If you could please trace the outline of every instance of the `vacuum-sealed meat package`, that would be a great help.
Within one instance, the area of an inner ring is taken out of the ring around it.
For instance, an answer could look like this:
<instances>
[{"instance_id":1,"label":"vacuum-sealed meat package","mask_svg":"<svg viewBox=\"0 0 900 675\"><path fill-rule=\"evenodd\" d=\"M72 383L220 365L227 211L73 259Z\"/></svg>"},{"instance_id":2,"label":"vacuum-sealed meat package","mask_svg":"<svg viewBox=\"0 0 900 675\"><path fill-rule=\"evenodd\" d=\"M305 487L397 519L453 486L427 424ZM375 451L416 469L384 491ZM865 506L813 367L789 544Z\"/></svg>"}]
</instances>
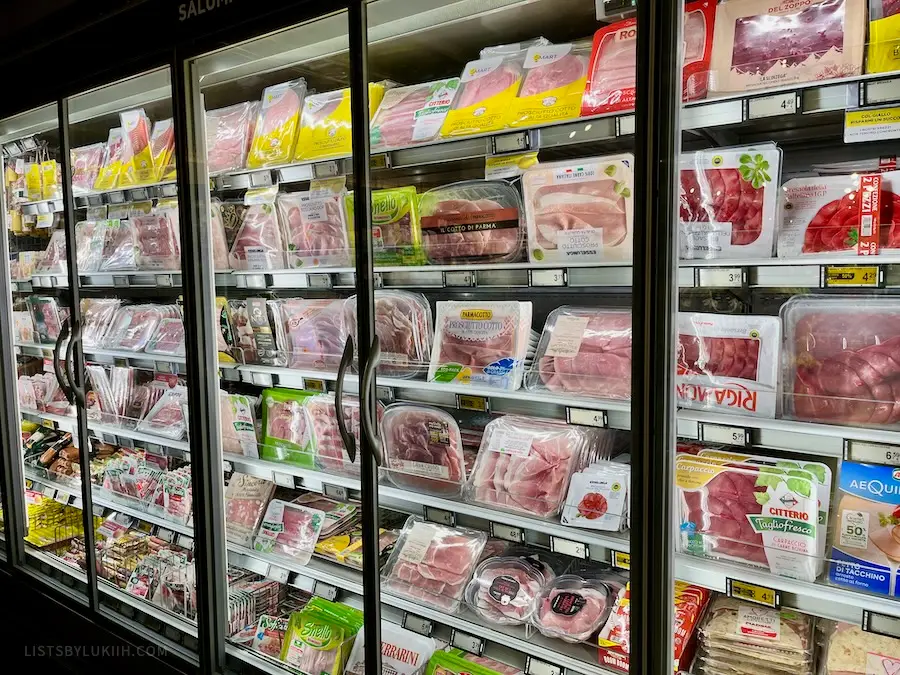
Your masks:
<instances>
[{"instance_id":1,"label":"vacuum-sealed meat package","mask_svg":"<svg viewBox=\"0 0 900 675\"><path fill-rule=\"evenodd\" d=\"M523 243L522 202L516 189L504 180L470 180L432 189L422 194L418 200L425 254L429 262L443 264L484 263L510 262L520 257Z\"/></svg>"},{"instance_id":2,"label":"vacuum-sealed meat package","mask_svg":"<svg viewBox=\"0 0 900 675\"><path fill-rule=\"evenodd\" d=\"M209 175L242 169L245 165L250 134L251 105L248 101L238 104L206 112L206 128L207 162Z\"/></svg>"},{"instance_id":3,"label":"vacuum-sealed meat package","mask_svg":"<svg viewBox=\"0 0 900 675\"><path fill-rule=\"evenodd\" d=\"M524 172L522 179L528 238L528 254L532 262L630 261L632 257L633 215L633 154L622 154L583 160L577 163L567 162L537 165Z\"/></svg>"},{"instance_id":4,"label":"vacuum-sealed meat package","mask_svg":"<svg viewBox=\"0 0 900 675\"><path fill-rule=\"evenodd\" d=\"M179 237L174 225L166 214L158 215L132 216L129 220L137 235L138 258L139 270L152 270L179 271L181 266Z\"/></svg>"},{"instance_id":5,"label":"vacuum-sealed meat package","mask_svg":"<svg viewBox=\"0 0 900 675\"><path fill-rule=\"evenodd\" d=\"M137 424L137 430L158 435L174 440L179 440L184 436L186 429L186 421L184 415L188 402L188 389L180 384L166 390L144 419Z\"/></svg>"},{"instance_id":6,"label":"vacuum-sealed meat package","mask_svg":"<svg viewBox=\"0 0 900 675\"><path fill-rule=\"evenodd\" d=\"M270 481L236 472L232 475L224 494L226 531L226 539L230 542L246 547L250 547L262 520L269 502L275 491L275 485Z\"/></svg>"},{"instance_id":7,"label":"vacuum-sealed meat package","mask_svg":"<svg viewBox=\"0 0 900 675\"><path fill-rule=\"evenodd\" d=\"M584 641L604 624L612 608L615 597L609 586L601 581L587 580L577 575L567 574L558 577L550 583L544 586L538 599L539 607L532 617L532 623L542 634L573 643Z\"/></svg>"},{"instance_id":8,"label":"vacuum-sealed meat package","mask_svg":"<svg viewBox=\"0 0 900 675\"><path fill-rule=\"evenodd\" d=\"M380 427L384 448L384 474L390 482L399 487L422 493L444 496L458 496L465 482L466 472L459 426L453 417L441 409L418 405L399 403L387 407Z\"/></svg>"},{"instance_id":9,"label":"vacuum-sealed meat package","mask_svg":"<svg viewBox=\"0 0 900 675\"><path fill-rule=\"evenodd\" d=\"M359 463L352 463L343 441L337 421L337 414L333 394L322 394L311 397L304 402L304 408L307 414L312 437L312 444L316 467L321 470L350 475L359 475ZM358 458L360 450L361 420L359 398L345 394L343 404L343 414L349 431L354 438ZM379 402L377 407L379 420L383 417L384 406Z\"/></svg>"},{"instance_id":10,"label":"vacuum-sealed meat package","mask_svg":"<svg viewBox=\"0 0 900 675\"><path fill-rule=\"evenodd\" d=\"M213 248L213 258L214 266L216 271L227 271L229 268L229 249L224 224L221 205L221 201L216 198L210 199L210 227L212 236Z\"/></svg>"},{"instance_id":11,"label":"vacuum-sealed meat package","mask_svg":"<svg viewBox=\"0 0 900 675\"><path fill-rule=\"evenodd\" d=\"M273 194L271 201L249 205L244 211L240 228L235 238L229 255L230 267L237 270L265 270L280 269L284 267L284 255L285 249L275 207Z\"/></svg>"},{"instance_id":12,"label":"vacuum-sealed meat package","mask_svg":"<svg viewBox=\"0 0 900 675\"><path fill-rule=\"evenodd\" d=\"M700 151L681 155L679 253L681 258L707 260L735 258L772 258L777 224L781 156L781 150L773 142L758 145Z\"/></svg>"},{"instance_id":13,"label":"vacuum-sealed meat package","mask_svg":"<svg viewBox=\"0 0 900 675\"><path fill-rule=\"evenodd\" d=\"M451 78L431 82L389 89L385 94L370 124L370 139L372 153L435 140L458 92L460 85L460 78Z\"/></svg>"},{"instance_id":14,"label":"vacuum-sealed meat package","mask_svg":"<svg viewBox=\"0 0 900 675\"><path fill-rule=\"evenodd\" d=\"M300 123L300 115L307 89L305 79L298 79L268 87L264 90L246 161L247 168L254 169L291 162Z\"/></svg>"},{"instance_id":15,"label":"vacuum-sealed meat package","mask_svg":"<svg viewBox=\"0 0 900 675\"><path fill-rule=\"evenodd\" d=\"M397 675L422 675L429 660L438 648L435 639L405 629L387 620L381 620L382 670L384 674ZM360 631L355 640L343 675L366 675L364 641L364 634Z\"/></svg>"},{"instance_id":16,"label":"vacuum-sealed meat package","mask_svg":"<svg viewBox=\"0 0 900 675\"><path fill-rule=\"evenodd\" d=\"M40 274L63 275L67 273L68 267L66 239L66 234L65 229L60 228L53 231L44 253L35 268L35 273Z\"/></svg>"},{"instance_id":17,"label":"vacuum-sealed meat package","mask_svg":"<svg viewBox=\"0 0 900 675\"><path fill-rule=\"evenodd\" d=\"M375 265L418 265L424 263L425 257L423 250L422 233L419 212L419 199L415 187L410 186L383 190L371 191L373 253ZM347 218L352 230L354 195L349 192L346 198Z\"/></svg>"},{"instance_id":18,"label":"vacuum-sealed meat package","mask_svg":"<svg viewBox=\"0 0 900 675\"><path fill-rule=\"evenodd\" d=\"M771 418L775 417L781 347L781 323L777 317L680 312L678 318L679 336L677 362L676 393L679 405L684 407Z\"/></svg>"},{"instance_id":19,"label":"vacuum-sealed meat package","mask_svg":"<svg viewBox=\"0 0 900 675\"><path fill-rule=\"evenodd\" d=\"M556 516L563 506L572 473L591 445L591 436L585 428L554 421L508 415L493 420L486 426L474 468L468 480L465 490L465 500L540 517Z\"/></svg>"},{"instance_id":20,"label":"vacuum-sealed meat package","mask_svg":"<svg viewBox=\"0 0 900 675\"><path fill-rule=\"evenodd\" d=\"M26 301L32 320L37 341L41 343L54 343L59 336L62 323L61 310L55 297L29 296Z\"/></svg>"},{"instance_id":21,"label":"vacuum-sealed meat package","mask_svg":"<svg viewBox=\"0 0 900 675\"><path fill-rule=\"evenodd\" d=\"M259 455L262 459L293 464L310 468L314 468L314 459L312 430L309 418L304 408L304 402L315 394L284 388L264 389L261 397L262 421L262 443L259 449Z\"/></svg>"},{"instance_id":22,"label":"vacuum-sealed meat package","mask_svg":"<svg viewBox=\"0 0 900 675\"><path fill-rule=\"evenodd\" d=\"M185 341L185 330L183 320L179 318L165 318L160 320L156 329L147 344L144 351L149 354L156 354L174 356L185 356L186 352Z\"/></svg>"},{"instance_id":23,"label":"vacuum-sealed meat package","mask_svg":"<svg viewBox=\"0 0 900 675\"><path fill-rule=\"evenodd\" d=\"M120 299L108 298L99 298L95 299L83 299L81 304L82 312L82 343L85 348L95 348L100 346L108 328L121 304Z\"/></svg>"},{"instance_id":24,"label":"vacuum-sealed meat package","mask_svg":"<svg viewBox=\"0 0 900 675\"><path fill-rule=\"evenodd\" d=\"M153 162L156 181L175 180L175 133L174 120L170 118L157 121L153 126L150 142L150 146Z\"/></svg>"},{"instance_id":25,"label":"vacuum-sealed meat package","mask_svg":"<svg viewBox=\"0 0 900 675\"><path fill-rule=\"evenodd\" d=\"M125 187L145 184L153 182L156 178L150 141L151 135L151 124L143 108L120 113L123 140L122 161L122 168L119 178L118 187Z\"/></svg>"},{"instance_id":26,"label":"vacuum-sealed meat package","mask_svg":"<svg viewBox=\"0 0 900 675\"><path fill-rule=\"evenodd\" d=\"M138 263L139 259L140 245L137 232L131 220L110 219L103 222L101 233L103 237L102 258L100 266L100 272L135 271L139 269Z\"/></svg>"},{"instance_id":27,"label":"vacuum-sealed meat package","mask_svg":"<svg viewBox=\"0 0 900 675\"><path fill-rule=\"evenodd\" d=\"M439 608L450 613L456 612L462 601L466 585L478 561L488 535L481 531L450 527L424 521L420 516L409 516L392 553L382 572L382 583L385 591Z\"/></svg>"},{"instance_id":28,"label":"vacuum-sealed meat package","mask_svg":"<svg viewBox=\"0 0 900 675\"><path fill-rule=\"evenodd\" d=\"M289 368L336 369L340 363L347 334L344 320L343 301L327 299L306 300L297 298L281 300L270 301L276 322L276 338L280 358Z\"/></svg>"},{"instance_id":29,"label":"vacuum-sealed meat package","mask_svg":"<svg viewBox=\"0 0 900 675\"><path fill-rule=\"evenodd\" d=\"M528 623L537 610L541 589L547 580L537 568L522 558L506 556L489 558L480 563L474 572L473 577L466 588L465 597L467 605L477 614L492 624L517 625Z\"/></svg>"},{"instance_id":30,"label":"vacuum-sealed meat package","mask_svg":"<svg viewBox=\"0 0 900 675\"><path fill-rule=\"evenodd\" d=\"M123 142L122 129L118 127L110 130L107 143L105 148L102 167L98 174L93 188L98 191L110 190L118 186L120 174L122 170L123 152Z\"/></svg>"},{"instance_id":31,"label":"vacuum-sealed meat package","mask_svg":"<svg viewBox=\"0 0 900 675\"><path fill-rule=\"evenodd\" d=\"M157 328L161 320L165 318L177 318L181 315L175 305L148 305L137 305L121 306L116 312L103 338L103 346L108 349L138 352L144 350Z\"/></svg>"},{"instance_id":32,"label":"vacuum-sealed meat package","mask_svg":"<svg viewBox=\"0 0 900 675\"><path fill-rule=\"evenodd\" d=\"M311 192L299 192L278 195L277 208L286 247L286 264L289 268L349 265L351 258L343 194L318 194Z\"/></svg>"},{"instance_id":33,"label":"vacuum-sealed meat package","mask_svg":"<svg viewBox=\"0 0 900 675\"><path fill-rule=\"evenodd\" d=\"M101 221L89 221L77 222L75 231L76 243L76 257L79 274L90 274L98 271L101 265L104 241L104 233L105 223Z\"/></svg>"},{"instance_id":34,"label":"vacuum-sealed meat package","mask_svg":"<svg viewBox=\"0 0 900 675\"><path fill-rule=\"evenodd\" d=\"M295 161L317 160L349 156L352 152L350 88L309 95L303 103L303 113L294 156ZM369 117L372 118L383 98L387 83L374 83L370 82L368 86L369 102Z\"/></svg>"},{"instance_id":35,"label":"vacuum-sealed meat package","mask_svg":"<svg viewBox=\"0 0 900 675\"><path fill-rule=\"evenodd\" d=\"M220 390L220 411L223 452L231 454L241 455L255 458L259 456L256 432L254 409L250 397L239 394L229 394Z\"/></svg>"},{"instance_id":36,"label":"vacuum-sealed meat package","mask_svg":"<svg viewBox=\"0 0 900 675\"><path fill-rule=\"evenodd\" d=\"M525 361L535 342L531 329L532 302L471 302L439 301L436 306L436 329L427 381L491 387L513 391L521 386Z\"/></svg>"},{"instance_id":37,"label":"vacuum-sealed meat package","mask_svg":"<svg viewBox=\"0 0 900 675\"><path fill-rule=\"evenodd\" d=\"M631 395L632 332L630 310L582 308L565 305L552 311L549 316L529 370L525 378L526 388L533 390L546 389L556 393L577 394L601 398L626 399Z\"/></svg>"},{"instance_id":38,"label":"vacuum-sealed meat package","mask_svg":"<svg viewBox=\"0 0 900 675\"><path fill-rule=\"evenodd\" d=\"M517 96L512 104L509 125L514 127L540 124L577 118L580 112L587 75L591 49L590 41L576 43L540 45L529 47L524 62L524 78Z\"/></svg>"},{"instance_id":39,"label":"vacuum-sealed meat package","mask_svg":"<svg viewBox=\"0 0 900 675\"><path fill-rule=\"evenodd\" d=\"M254 541L254 549L258 551L291 557L300 565L305 565L309 562L325 520L325 514L321 511L290 502L275 499L269 503Z\"/></svg>"},{"instance_id":40,"label":"vacuum-sealed meat package","mask_svg":"<svg viewBox=\"0 0 900 675\"><path fill-rule=\"evenodd\" d=\"M896 671L898 661L897 657L900 653L900 639L864 630L860 625L840 622L831 622L820 618L817 624L823 637L821 655L821 675L869 675L873 672L891 673Z\"/></svg>"},{"instance_id":41,"label":"vacuum-sealed meat package","mask_svg":"<svg viewBox=\"0 0 900 675\"><path fill-rule=\"evenodd\" d=\"M102 142L90 145L72 149L71 153L72 177L72 192L74 196L80 196L92 192L103 163L105 146Z\"/></svg>"}]
</instances>

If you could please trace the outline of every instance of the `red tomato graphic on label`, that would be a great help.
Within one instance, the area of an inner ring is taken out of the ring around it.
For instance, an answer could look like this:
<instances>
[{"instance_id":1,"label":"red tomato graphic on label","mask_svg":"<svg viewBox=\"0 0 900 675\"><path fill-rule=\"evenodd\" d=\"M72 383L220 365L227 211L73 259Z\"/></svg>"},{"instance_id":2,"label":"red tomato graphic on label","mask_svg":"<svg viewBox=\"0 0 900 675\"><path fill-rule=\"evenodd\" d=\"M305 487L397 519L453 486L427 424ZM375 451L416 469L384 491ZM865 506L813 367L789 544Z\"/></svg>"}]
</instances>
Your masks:
<instances>
[{"instance_id":1,"label":"red tomato graphic on label","mask_svg":"<svg viewBox=\"0 0 900 675\"><path fill-rule=\"evenodd\" d=\"M607 500L601 493L588 493L581 500L577 508L580 515L588 519L596 519L604 515L607 511L608 505Z\"/></svg>"}]
</instances>

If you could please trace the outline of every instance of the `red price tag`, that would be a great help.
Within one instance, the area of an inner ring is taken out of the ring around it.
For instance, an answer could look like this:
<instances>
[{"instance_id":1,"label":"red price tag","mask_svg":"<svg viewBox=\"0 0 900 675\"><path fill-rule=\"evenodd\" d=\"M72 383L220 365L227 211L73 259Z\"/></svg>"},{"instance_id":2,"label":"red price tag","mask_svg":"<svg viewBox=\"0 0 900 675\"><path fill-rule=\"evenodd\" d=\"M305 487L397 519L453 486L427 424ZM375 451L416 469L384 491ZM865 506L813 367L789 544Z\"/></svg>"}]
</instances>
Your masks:
<instances>
[{"instance_id":1,"label":"red price tag","mask_svg":"<svg viewBox=\"0 0 900 675\"><path fill-rule=\"evenodd\" d=\"M879 173L860 176L859 224L857 252L861 257L878 254L882 176Z\"/></svg>"}]
</instances>

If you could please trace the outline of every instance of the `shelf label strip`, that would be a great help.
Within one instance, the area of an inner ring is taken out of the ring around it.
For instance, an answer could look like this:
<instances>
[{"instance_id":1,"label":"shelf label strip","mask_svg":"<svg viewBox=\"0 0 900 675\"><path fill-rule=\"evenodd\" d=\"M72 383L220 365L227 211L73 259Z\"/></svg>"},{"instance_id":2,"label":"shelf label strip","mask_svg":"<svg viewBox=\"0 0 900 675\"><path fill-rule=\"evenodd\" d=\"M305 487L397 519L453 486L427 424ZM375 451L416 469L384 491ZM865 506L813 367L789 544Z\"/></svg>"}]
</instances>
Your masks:
<instances>
[{"instance_id":1,"label":"shelf label strip","mask_svg":"<svg viewBox=\"0 0 900 675\"><path fill-rule=\"evenodd\" d=\"M844 440L844 459L855 462L872 463L900 467L900 447L892 445L859 441L851 440Z\"/></svg>"},{"instance_id":2,"label":"shelf label strip","mask_svg":"<svg viewBox=\"0 0 900 675\"><path fill-rule=\"evenodd\" d=\"M701 442L720 443L745 447L750 445L751 441L749 429L725 425L711 424L700 422L698 435Z\"/></svg>"},{"instance_id":3,"label":"shelf label strip","mask_svg":"<svg viewBox=\"0 0 900 675\"><path fill-rule=\"evenodd\" d=\"M551 552L560 553L579 559L586 560L589 558L589 550L586 544L554 536L550 536Z\"/></svg>"},{"instance_id":4,"label":"shelf label strip","mask_svg":"<svg viewBox=\"0 0 900 675\"><path fill-rule=\"evenodd\" d=\"M450 642L452 646L477 655L482 655L484 648L484 641L482 638L458 631L459 630L453 629Z\"/></svg>"},{"instance_id":5,"label":"shelf label strip","mask_svg":"<svg viewBox=\"0 0 900 675\"><path fill-rule=\"evenodd\" d=\"M526 659L526 663L524 671L528 675L564 675L565 669L559 666L547 663L529 656Z\"/></svg>"},{"instance_id":6,"label":"shelf label strip","mask_svg":"<svg viewBox=\"0 0 900 675\"><path fill-rule=\"evenodd\" d=\"M748 100L747 120L750 120L785 115L795 114L799 109L799 97L797 92L792 91L761 97Z\"/></svg>"},{"instance_id":7,"label":"shelf label strip","mask_svg":"<svg viewBox=\"0 0 900 675\"><path fill-rule=\"evenodd\" d=\"M492 537L515 543L524 543L525 539L524 532L522 528L501 523L490 522L490 533Z\"/></svg>"},{"instance_id":8,"label":"shelf label strip","mask_svg":"<svg viewBox=\"0 0 900 675\"><path fill-rule=\"evenodd\" d=\"M430 637L435 626L431 620L406 612L404 612L402 623L403 628L424 636Z\"/></svg>"},{"instance_id":9,"label":"shelf label strip","mask_svg":"<svg viewBox=\"0 0 900 675\"><path fill-rule=\"evenodd\" d=\"M730 578L726 578L726 592L729 597L777 609L781 607L781 599L780 592L771 588Z\"/></svg>"}]
</instances>

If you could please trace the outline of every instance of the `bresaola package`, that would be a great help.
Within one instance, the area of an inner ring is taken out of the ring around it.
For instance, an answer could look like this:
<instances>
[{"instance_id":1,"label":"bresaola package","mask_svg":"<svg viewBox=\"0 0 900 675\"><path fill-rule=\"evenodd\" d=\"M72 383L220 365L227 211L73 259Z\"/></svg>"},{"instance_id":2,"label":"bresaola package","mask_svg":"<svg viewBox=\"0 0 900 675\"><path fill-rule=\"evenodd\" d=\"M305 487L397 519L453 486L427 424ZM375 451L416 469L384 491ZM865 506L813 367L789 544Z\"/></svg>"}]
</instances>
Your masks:
<instances>
[{"instance_id":1,"label":"bresaola package","mask_svg":"<svg viewBox=\"0 0 900 675\"><path fill-rule=\"evenodd\" d=\"M685 407L771 418L775 418L781 342L781 323L777 317L696 313L681 312L678 318L679 339L677 361L676 393L679 405Z\"/></svg>"},{"instance_id":2,"label":"bresaola package","mask_svg":"<svg viewBox=\"0 0 900 675\"><path fill-rule=\"evenodd\" d=\"M636 47L637 19L630 18L602 27L594 35L590 69L580 114L584 116L634 109L636 92ZM690 101L705 98L708 86L708 73L713 47L713 30L716 14L716 0L699 0L685 4L684 29L683 100Z\"/></svg>"},{"instance_id":3,"label":"bresaola package","mask_svg":"<svg viewBox=\"0 0 900 675\"><path fill-rule=\"evenodd\" d=\"M717 7L714 44L710 68L710 90L714 92L738 92L857 75L862 72L866 25L866 0L811 0L801 3L790 0L731 0Z\"/></svg>"},{"instance_id":4,"label":"bresaola package","mask_svg":"<svg viewBox=\"0 0 900 675\"><path fill-rule=\"evenodd\" d=\"M680 258L687 260L713 260L735 258L771 258L773 251L776 230L781 158L781 151L773 142L759 145L707 150L681 155L679 250Z\"/></svg>"}]
</instances>

